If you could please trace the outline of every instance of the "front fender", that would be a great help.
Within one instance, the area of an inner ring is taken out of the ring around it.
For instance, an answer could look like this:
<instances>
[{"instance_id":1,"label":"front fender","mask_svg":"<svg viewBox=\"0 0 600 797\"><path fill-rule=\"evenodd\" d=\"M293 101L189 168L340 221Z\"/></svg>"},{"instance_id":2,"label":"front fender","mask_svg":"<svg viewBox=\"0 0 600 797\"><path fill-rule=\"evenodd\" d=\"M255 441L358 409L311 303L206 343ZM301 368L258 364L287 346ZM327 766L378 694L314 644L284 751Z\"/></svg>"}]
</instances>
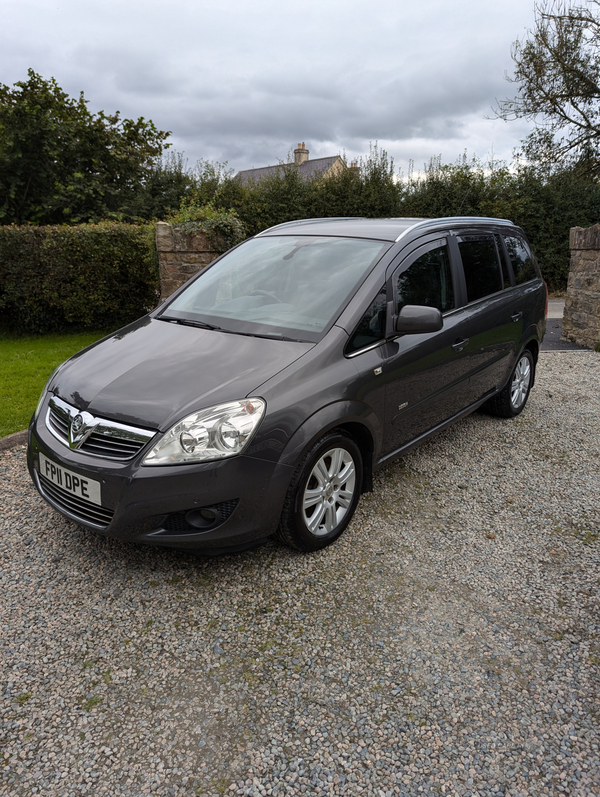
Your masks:
<instances>
[{"instance_id":1,"label":"front fender","mask_svg":"<svg viewBox=\"0 0 600 797\"><path fill-rule=\"evenodd\" d=\"M276 530L287 491L299 465L307 452L318 439L331 429L342 428L355 439L363 455L363 492L372 490L372 473L374 452L379 450L381 438L381 427L376 415L369 406L359 401L342 400L323 407L307 418L292 435L283 449L271 477L268 489L269 505L266 509L264 528L266 534L272 534ZM260 456L256 450L247 459L269 459L269 456Z\"/></svg>"},{"instance_id":2,"label":"front fender","mask_svg":"<svg viewBox=\"0 0 600 797\"><path fill-rule=\"evenodd\" d=\"M296 467L310 447L331 428L343 427L354 437L361 448L367 443L366 450L372 452L379 448L381 437L381 426L377 417L371 408L362 402L342 400L328 405L320 409L308 418L297 430L291 438L282 453L280 460L281 465ZM352 434L355 430L359 434Z\"/></svg>"},{"instance_id":3,"label":"front fender","mask_svg":"<svg viewBox=\"0 0 600 797\"><path fill-rule=\"evenodd\" d=\"M308 418L297 430L290 439L283 451L274 475L274 479L280 480L283 474L288 474L288 485L291 480L290 471L293 475L302 459L315 442L330 430L336 428L341 428L349 434L360 447L363 457L363 478L362 491L366 492L372 490L372 477L375 452L380 450L382 431L380 421L370 407L362 402L343 400L323 407Z\"/></svg>"}]
</instances>

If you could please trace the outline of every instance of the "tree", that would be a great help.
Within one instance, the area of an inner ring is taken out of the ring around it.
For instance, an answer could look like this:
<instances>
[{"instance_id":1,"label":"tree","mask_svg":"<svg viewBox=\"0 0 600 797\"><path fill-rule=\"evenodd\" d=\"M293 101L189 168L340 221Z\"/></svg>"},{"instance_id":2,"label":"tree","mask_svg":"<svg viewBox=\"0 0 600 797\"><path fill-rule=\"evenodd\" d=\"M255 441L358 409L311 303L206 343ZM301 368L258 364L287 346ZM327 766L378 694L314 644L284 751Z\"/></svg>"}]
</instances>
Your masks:
<instances>
[{"instance_id":1,"label":"tree","mask_svg":"<svg viewBox=\"0 0 600 797\"><path fill-rule=\"evenodd\" d=\"M61 89L53 78L46 80L30 69L27 81L15 83L13 88L0 83L0 224L32 222L38 224L74 223L118 217L162 153L168 133L157 129L151 121L121 119L120 114L90 113L82 91L78 99L71 98Z\"/></svg>"},{"instance_id":2,"label":"tree","mask_svg":"<svg viewBox=\"0 0 600 797\"><path fill-rule=\"evenodd\" d=\"M516 97L499 102L496 112L497 117L507 120L522 118L534 120L536 127L524 143L523 153L528 160L551 166L568 162L589 174L600 175L600 0L588 0L584 5L570 6L561 0L544 0L535 6L535 25L523 40L517 40L512 46L512 57L515 63L514 77L508 79L519 86Z\"/></svg>"},{"instance_id":3,"label":"tree","mask_svg":"<svg viewBox=\"0 0 600 797\"><path fill-rule=\"evenodd\" d=\"M193 171L189 169L182 153L170 151L164 156L156 159L147 169L142 181L135 187L131 199L121 207L121 212L129 219L164 220L169 213L179 208L183 200L190 197L197 187L198 181Z\"/></svg>"}]
</instances>

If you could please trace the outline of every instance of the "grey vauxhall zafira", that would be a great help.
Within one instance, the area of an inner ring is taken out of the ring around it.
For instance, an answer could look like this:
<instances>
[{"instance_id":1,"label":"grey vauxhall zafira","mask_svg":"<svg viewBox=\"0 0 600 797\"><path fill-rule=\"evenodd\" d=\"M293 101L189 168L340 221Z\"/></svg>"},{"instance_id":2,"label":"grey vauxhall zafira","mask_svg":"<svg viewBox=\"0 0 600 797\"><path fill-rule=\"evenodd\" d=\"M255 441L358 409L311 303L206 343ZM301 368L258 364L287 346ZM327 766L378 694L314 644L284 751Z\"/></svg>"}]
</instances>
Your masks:
<instances>
[{"instance_id":1,"label":"grey vauxhall zafira","mask_svg":"<svg viewBox=\"0 0 600 797\"><path fill-rule=\"evenodd\" d=\"M503 418L519 414L533 385L540 344L545 331L547 291L523 231L506 220L464 217L429 220L341 218L302 220L273 227L224 254L151 313L68 359L49 378L29 428L28 466L37 490L57 510L86 529L123 539L211 553L247 548L275 534L284 542L306 552L331 544L347 527L362 492L370 489L375 469L481 405Z\"/></svg>"}]
</instances>

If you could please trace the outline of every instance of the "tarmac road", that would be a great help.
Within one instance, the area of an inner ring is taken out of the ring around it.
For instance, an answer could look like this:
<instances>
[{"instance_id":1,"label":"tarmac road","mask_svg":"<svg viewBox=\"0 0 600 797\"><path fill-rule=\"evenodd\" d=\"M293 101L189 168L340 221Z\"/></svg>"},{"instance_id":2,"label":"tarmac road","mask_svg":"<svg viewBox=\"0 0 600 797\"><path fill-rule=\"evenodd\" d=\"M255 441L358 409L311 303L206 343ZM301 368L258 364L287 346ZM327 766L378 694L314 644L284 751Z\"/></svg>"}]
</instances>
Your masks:
<instances>
[{"instance_id":1,"label":"tarmac road","mask_svg":"<svg viewBox=\"0 0 600 797\"><path fill-rule=\"evenodd\" d=\"M586 350L585 347L569 342L561 340L562 328L562 321L564 310L565 300L550 300L548 310L546 334L541 346L541 351L569 351Z\"/></svg>"}]
</instances>

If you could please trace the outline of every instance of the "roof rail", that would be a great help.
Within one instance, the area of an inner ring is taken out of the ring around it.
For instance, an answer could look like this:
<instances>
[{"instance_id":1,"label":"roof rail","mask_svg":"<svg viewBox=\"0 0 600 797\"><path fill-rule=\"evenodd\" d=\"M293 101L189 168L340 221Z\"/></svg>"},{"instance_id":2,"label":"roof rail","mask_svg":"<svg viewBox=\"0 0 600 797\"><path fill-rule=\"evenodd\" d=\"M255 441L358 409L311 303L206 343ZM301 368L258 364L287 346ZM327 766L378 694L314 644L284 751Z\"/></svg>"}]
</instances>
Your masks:
<instances>
[{"instance_id":1,"label":"roof rail","mask_svg":"<svg viewBox=\"0 0 600 797\"><path fill-rule=\"evenodd\" d=\"M455 224L466 224L475 222L477 223L484 222L505 225L509 225L513 226L513 222L509 220L490 217L460 216L454 217L441 217L434 219L427 219L419 221L409 227L400 234L396 240L396 242L415 229L420 229L439 224L442 219L446 225L447 224L451 226Z\"/></svg>"},{"instance_id":2,"label":"roof rail","mask_svg":"<svg viewBox=\"0 0 600 797\"><path fill-rule=\"evenodd\" d=\"M293 225L306 224L321 221L331 221L351 219L361 219L366 217L355 216L351 217L346 216L344 217L333 217L311 218L294 220L275 225L264 230L257 234L257 237L274 230L288 227Z\"/></svg>"},{"instance_id":3,"label":"roof rail","mask_svg":"<svg viewBox=\"0 0 600 797\"><path fill-rule=\"evenodd\" d=\"M439 225L441 220L448 225L476 223L484 222L505 225L514 225L511 220L488 217L464 216L457 216L455 217L441 217L430 219L414 219L414 223L407 227L395 240L398 241L409 233L417 229L426 229L431 226ZM302 219L294 220L275 225L264 230L257 234L257 237L275 230L281 230L300 225L309 225L316 222L339 221L343 221L352 219L357 220L361 219L368 220L372 220L366 217L356 216L348 217L327 217ZM386 217L385 220L390 221L407 222L412 220L411 217Z\"/></svg>"}]
</instances>

